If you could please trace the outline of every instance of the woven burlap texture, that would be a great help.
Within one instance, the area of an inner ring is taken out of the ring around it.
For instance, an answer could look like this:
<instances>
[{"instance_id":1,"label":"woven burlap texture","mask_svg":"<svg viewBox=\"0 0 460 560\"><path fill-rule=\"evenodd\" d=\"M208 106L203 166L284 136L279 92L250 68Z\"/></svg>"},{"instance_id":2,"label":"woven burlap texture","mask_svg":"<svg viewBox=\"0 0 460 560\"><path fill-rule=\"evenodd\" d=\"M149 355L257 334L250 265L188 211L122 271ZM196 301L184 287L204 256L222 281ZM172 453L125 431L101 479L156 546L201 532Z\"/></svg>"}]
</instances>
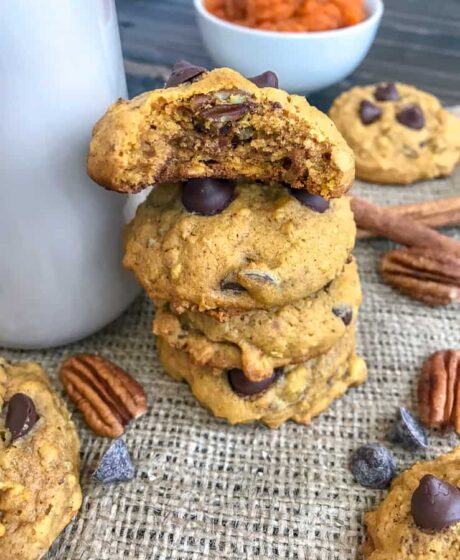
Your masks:
<instances>
[{"instance_id":1,"label":"woven burlap texture","mask_svg":"<svg viewBox=\"0 0 460 560\"><path fill-rule=\"evenodd\" d=\"M306 428L289 422L275 431L257 425L231 427L199 406L186 385L171 381L157 364L151 328L153 309L145 297L141 297L121 318L98 334L79 343L62 348L39 352L1 351L10 360L37 360L47 369L61 392L55 373L67 355L77 352L95 352L107 357L131 372L146 388L150 404L147 414L129 427L124 437L137 469L134 481L124 484L102 485L90 479L95 465L110 441L93 435L76 412L74 416L82 441L82 484L84 500L80 514L55 543L46 560L191 559L215 558L220 560L263 559L353 560L361 557L361 545L364 537L363 514L380 502L385 492L367 490L355 484L347 468L351 452L362 443L377 441L389 445L397 458L400 471L419 459L432 458L458 444L455 435L431 435L428 452L410 453L387 442L386 435L398 405L416 411L416 386L421 363L433 350L460 346L460 308L456 306L434 309L401 296L381 281L376 270L379 256L392 246L388 241L373 240L359 242L356 248L365 298L360 316L358 349L369 365L369 379L363 386L351 390ZM384 204L396 204L460 194L460 168L452 178L401 188L355 184L353 192ZM460 237L460 229L451 228L447 233Z\"/></svg>"}]
</instances>

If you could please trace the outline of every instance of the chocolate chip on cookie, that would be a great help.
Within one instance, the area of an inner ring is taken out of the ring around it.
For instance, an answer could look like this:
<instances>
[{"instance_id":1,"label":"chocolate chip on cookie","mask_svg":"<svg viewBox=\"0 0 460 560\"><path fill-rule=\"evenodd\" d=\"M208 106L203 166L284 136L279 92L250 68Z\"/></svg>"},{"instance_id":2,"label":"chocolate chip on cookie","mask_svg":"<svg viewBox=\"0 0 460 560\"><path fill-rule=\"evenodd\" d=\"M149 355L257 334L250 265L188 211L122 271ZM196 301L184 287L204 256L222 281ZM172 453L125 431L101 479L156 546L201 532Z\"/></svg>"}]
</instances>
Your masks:
<instances>
[{"instance_id":1,"label":"chocolate chip on cookie","mask_svg":"<svg viewBox=\"0 0 460 560\"><path fill-rule=\"evenodd\" d=\"M301 189L295 189L288 187L290 194L297 199L300 203L314 211L321 213L324 213L330 206L330 201L325 199L318 195L312 194L305 190Z\"/></svg>"},{"instance_id":2,"label":"chocolate chip on cookie","mask_svg":"<svg viewBox=\"0 0 460 560\"><path fill-rule=\"evenodd\" d=\"M248 79L260 88L270 87L274 88L278 88L279 83L277 75L271 71L268 71L256 76L248 78Z\"/></svg>"},{"instance_id":3,"label":"chocolate chip on cookie","mask_svg":"<svg viewBox=\"0 0 460 560\"><path fill-rule=\"evenodd\" d=\"M396 101L400 99L398 91L394 83L387 83L378 85L375 91L374 96L377 101Z\"/></svg>"},{"instance_id":4,"label":"chocolate chip on cookie","mask_svg":"<svg viewBox=\"0 0 460 560\"><path fill-rule=\"evenodd\" d=\"M345 326L348 326L351 322L353 318L353 311L351 307L347 305L343 304L344 305L340 305L333 308L332 311L337 317L341 319Z\"/></svg>"},{"instance_id":5,"label":"chocolate chip on cookie","mask_svg":"<svg viewBox=\"0 0 460 560\"><path fill-rule=\"evenodd\" d=\"M246 292L246 289L238 283L233 281L223 281L220 286L223 291L239 292L242 293Z\"/></svg>"},{"instance_id":6,"label":"chocolate chip on cookie","mask_svg":"<svg viewBox=\"0 0 460 560\"><path fill-rule=\"evenodd\" d=\"M206 68L194 65L184 60L181 60L174 65L170 76L165 84L165 88L175 87L176 86L190 81L207 71Z\"/></svg>"},{"instance_id":7,"label":"chocolate chip on cookie","mask_svg":"<svg viewBox=\"0 0 460 560\"><path fill-rule=\"evenodd\" d=\"M410 128L416 130L420 130L424 128L425 124L425 119L424 114L420 106L414 104L403 108L396 115L396 120L405 127Z\"/></svg>"},{"instance_id":8,"label":"chocolate chip on cookie","mask_svg":"<svg viewBox=\"0 0 460 560\"><path fill-rule=\"evenodd\" d=\"M209 216L217 214L223 211L232 201L234 197L234 190L235 186L233 181L209 178L192 179L188 181L183 185L181 199L183 204L187 211L205 216Z\"/></svg>"},{"instance_id":9,"label":"chocolate chip on cookie","mask_svg":"<svg viewBox=\"0 0 460 560\"><path fill-rule=\"evenodd\" d=\"M279 285L280 283L279 281L274 275L264 271L251 270L247 271L241 271L239 274L241 277L252 283L262 284L265 285L270 284L275 285Z\"/></svg>"},{"instance_id":10,"label":"chocolate chip on cookie","mask_svg":"<svg viewBox=\"0 0 460 560\"><path fill-rule=\"evenodd\" d=\"M33 427L39 418L34 403L30 397L23 393L16 393L9 399L5 424L11 434L12 441L13 441L27 434Z\"/></svg>"},{"instance_id":11,"label":"chocolate chip on cookie","mask_svg":"<svg viewBox=\"0 0 460 560\"><path fill-rule=\"evenodd\" d=\"M267 390L279 377L282 373L282 368L278 368L273 371L271 376L260 381L252 381L245 376L243 371L239 369L232 369L227 372L228 381L233 391L239 395L244 396L254 396Z\"/></svg>"},{"instance_id":12,"label":"chocolate chip on cookie","mask_svg":"<svg viewBox=\"0 0 460 560\"><path fill-rule=\"evenodd\" d=\"M381 118L382 114L382 109L376 105L367 100L363 100L360 104L359 112L361 121L364 125L369 125L377 121Z\"/></svg>"},{"instance_id":13,"label":"chocolate chip on cookie","mask_svg":"<svg viewBox=\"0 0 460 560\"><path fill-rule=\"evenodd\" d=\"M411 512L416 524L421 530L429 532L438 532L460 522L460 490L455 486L432 475L425 475L420 481L419 485L412 495L411 506Z\"/></svg>"}]
</instances>

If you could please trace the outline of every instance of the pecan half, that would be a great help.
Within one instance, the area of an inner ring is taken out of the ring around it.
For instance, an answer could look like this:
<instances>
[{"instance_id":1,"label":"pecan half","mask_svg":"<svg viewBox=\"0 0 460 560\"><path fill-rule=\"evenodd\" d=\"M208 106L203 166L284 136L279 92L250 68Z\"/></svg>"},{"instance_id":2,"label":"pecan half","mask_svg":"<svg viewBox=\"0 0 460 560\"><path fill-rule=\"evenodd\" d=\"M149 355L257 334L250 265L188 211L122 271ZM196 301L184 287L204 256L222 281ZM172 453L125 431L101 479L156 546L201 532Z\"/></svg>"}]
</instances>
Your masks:
<instances>
[{"instance_id":1,"label":"pecan half","mask_svg":"<svg viewBox=\"0 0 460 560\"><path fill-rule=\"evenodd\" d=\"M460 257L447 252L437 251L424 247L411 247L392 250L381 258L380 271L385 281L408 296L433 306L449 304L455 302L460 302Z\"/></svg>"},{"instance_id":2,"label":"pecan half","mask_svg":"<svg viewBox=\"0 0 460 560\"><path fill-rule=\"evenodd\" d=\"M427 426L441 428L453 427L456 433L460 435L460 350L443 350L435 353L429 357L423 365L418 389L419 411L421 421Z\"/></svg>"},{"instance_id":3,"label":"pecan half","mask_svg":"<svg viewBox=\"0 0 460 560\"><path fill-rule=\"evenodd\" d=\"M62 366L59 375L61 381L70 398L82 413L87 424L98 435L115 438L123 434L125 427L131 420L139 417L145 412L147 405L146 396L143 389L129 374L113 363L99 356L87 354L80 354L68 358Z\"/></svg>"}]
</instances>

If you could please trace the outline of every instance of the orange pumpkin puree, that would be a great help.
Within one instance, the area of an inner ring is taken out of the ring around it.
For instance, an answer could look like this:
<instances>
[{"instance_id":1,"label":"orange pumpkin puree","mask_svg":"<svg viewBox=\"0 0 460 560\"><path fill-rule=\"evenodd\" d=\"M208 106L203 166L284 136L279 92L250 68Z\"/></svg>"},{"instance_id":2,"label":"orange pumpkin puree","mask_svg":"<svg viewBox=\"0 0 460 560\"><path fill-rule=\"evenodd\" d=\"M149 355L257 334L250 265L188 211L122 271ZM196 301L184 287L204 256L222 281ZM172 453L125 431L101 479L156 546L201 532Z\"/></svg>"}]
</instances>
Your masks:
<instances>
[{"instance_id":1,"label":"orange pumpkin puree","mask_svg":"<svg viewBox=\"0 0 460 560\"><path fill-rule=\"evenodd\" d=\"M276 31L289 32L323 31L347 27L363 21L366 16L362 0L205 0L205 6L209 12L218 17L233 23L254 28Z\"/></svg>"}]
</instances>

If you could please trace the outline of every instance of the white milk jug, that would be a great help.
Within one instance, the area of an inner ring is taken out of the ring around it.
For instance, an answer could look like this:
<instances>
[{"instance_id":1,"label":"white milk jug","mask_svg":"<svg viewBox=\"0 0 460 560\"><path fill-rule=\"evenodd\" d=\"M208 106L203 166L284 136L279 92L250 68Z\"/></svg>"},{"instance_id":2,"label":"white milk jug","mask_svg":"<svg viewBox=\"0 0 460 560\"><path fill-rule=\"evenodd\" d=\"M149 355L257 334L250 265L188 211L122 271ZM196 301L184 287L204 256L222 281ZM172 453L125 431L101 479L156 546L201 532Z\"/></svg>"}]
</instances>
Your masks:
<instances>
[{"instance_id":1,"label":"white milk jug","mask_svg":"<svg viewBox=\"0 0 460 560\"><path fill-rule=\"evenodd\" d=\"M123 214L126 198L95 185L86 175L86 158L92 126L116 98L127 95L114 0L1 0L0 6L0 346L31 348L59 345L81 338L99 329L118 316L134 298L138 290L130 275L121 267Z\"/></svg>"}]
</instances>

